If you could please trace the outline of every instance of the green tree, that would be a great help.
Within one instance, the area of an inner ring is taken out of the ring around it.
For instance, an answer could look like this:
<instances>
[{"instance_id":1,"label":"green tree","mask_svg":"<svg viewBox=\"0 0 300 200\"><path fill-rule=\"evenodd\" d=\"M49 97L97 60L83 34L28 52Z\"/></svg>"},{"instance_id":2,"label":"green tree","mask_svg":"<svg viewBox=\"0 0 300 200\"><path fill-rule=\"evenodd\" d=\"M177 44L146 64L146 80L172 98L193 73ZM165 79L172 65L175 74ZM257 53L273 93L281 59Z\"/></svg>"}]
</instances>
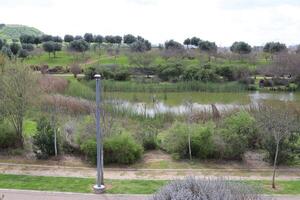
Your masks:
<instances>
[{"instance_id":1,"label":"green tree","mask_svg":"<svg viewBox=\"0 0 300 200\"><path fill-rule=\"evenodd\" d=\"M266 43L263 50L265 50L263 51L269 53L274 54L279 53L286 50L287 48L285 44L277 42L270 42Z\"/></svg>"},{"instance_id":2,"label":"green tree","mask_svg":"<svg viewBox=\"0 0 300 200\"><path fill-rule=\"evenodd\" d=\"M21 43L32 44L34 44L34 39L36 38L32 35L23 34L25 35L21 35L20 38L19 37Z\"/></svg>"},{"instance_id":3,"label":"green tree","mask_svg":"<svg viewBox=\"0 0 300 200\"><path fill-rule=\"evenodd\" d=\"M137 38L131 34L126 34L128 35L124 35L123 39L124 43L129 45L137 41Z\"/></svg>"},{"instance_id":4,"label":"green tree","mask_svg":"<svg viewBox=\"0 0 300 200\"><path fill-rule=\"evenodd\" d=\"M56 53L57 51L61 51L62 50L62 46L61 44L57 42L49 41L50 42L45 42L43 43L43 47L44 51L45 51L49 53L49 57L50 59L50 54L53 53L54 58L56 57Z\"/></svg>"},{"instance_id":5,"label":"green tree","mask_svg":"<svg viewBox=\"0 0 300 200\"><path fill-rule=\"evenodd\" d=\"M13 55L17 55L19 51L21 48L20 44L13 42L15 43L11 43L10 45L10 49L13 54Z\"/></svg>"},{"instance_id":6,"label":"green tree","mask_svg":"<svg viewBox=\"0 0 300 200\"><path fill-rule=\"evenodd\" d=\"M89 43L84 40L80 39L82 40L75 40L70 43L69 48L72 51L79 52L83 54L84 56L84 53L88 50L90 46L89 47Z\"/></svg>"},{"instance_id":7,"label":"green tree","mask_svg":"<svg viewBox=\"0 0 300 200\"><path fill-rule=\"evenodd\" d=\"M90 43L94 42L94 38L93 34L89 33L85 33L84 38L85 41L89 43Z\"/></svg>"},{"instance_id":8,"label":"green tree","mask_svg":"<svg viewBox=\"0 0 300 200\"><path fill-rule=\"evenodd\" d=\"M165 44L165 48L169 50L170 49L175 49L173 50L179 49L183 49L183 45L178 42L177 42L173 40L168 40L170 41L166 41Z\"/></svg>"},{"instance_id":9,"label":"green tree","mask_svg":"<svg viewBox=\"0 0 300 200\"><path fill-rule=\"evenodd\" d=\"M192 39L189 38L185 39L183 44L187 46L188 49L189 45L191 45L191 40Z\"/></svg>"},{"instance_id":10,"label":"green tree","mask_svg":"<svg viewBox=\"0 0 300 200\"><path fill-rule=\"evenodd\" d=\"M74 39L75 38L71 35L68 35L68 34L64 36L64 41L68 43L72 42Z\"/></svg>"},{"instance_id":11,"label":"green tree","mask_svg":"<svg viewBox=\"0 0 300 200\"><path fill-rule=\"evenodd\" d=\"M201 39L197 37L192 37L191 40L191 45L198 46L200 41L201 41Z\"/></svg>"},{"instance_id":12,"label":"green tree","mask_svg":"<svg viewBox=\"0 0 300 200\"><path fill-rule=\"evenodd\" d=\"M252 49L252 47L248 44L244 42L240 41L242 42L234 42L230 48L231 51L238 54L243 55L243 54L247 54L251 53Z\"/></svg>"}]
</instances>

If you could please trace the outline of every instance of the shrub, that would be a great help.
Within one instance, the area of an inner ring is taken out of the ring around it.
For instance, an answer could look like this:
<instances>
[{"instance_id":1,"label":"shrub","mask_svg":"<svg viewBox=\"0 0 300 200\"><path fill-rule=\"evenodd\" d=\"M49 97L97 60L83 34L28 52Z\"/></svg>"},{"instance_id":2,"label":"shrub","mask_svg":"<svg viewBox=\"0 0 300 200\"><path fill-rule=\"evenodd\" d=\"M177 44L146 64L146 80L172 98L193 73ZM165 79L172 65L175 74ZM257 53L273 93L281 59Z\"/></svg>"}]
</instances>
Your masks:
<instances>
[{"instance_id":1,"label":"shrub","mask_svg":"<svg viewBox=\"0 0 300 200\"><path fill-rule=\"evenodd\" d=\"M7 122L4 120L0 120L0 149L12 148L16 147L17 135L14 130L12 126Z\"/></svg>"},{"instance_id":2,"label":"shrub","mask_svg":"<svg viewBox=\"0 0 300 200\"><path fill-rule=\"evenodd\" d=\"M94 164L98 163L97 162L97 144L95 139L88 139L87 141L83 142L81 146L80 147L80 148L84 153L86 157L86 159L93 163Z\"/></svg>"},{"instance_id":3,"label":"shrub","mask_svg":"<svg viewBox=\"0 0 300 200\"><path fill-rule=\"evenodd\" d=\"M141 145L137 144L133 137L128 134L124 133L122 133L122 134L109 137L104 139L104 160L105 164L113 163L120 164L131 164L140 159L143 151ZM81 146L80 147L87 157L88 160L95 164L97 156L96 158L97 153L96 149L96 140L94 139L90 139L84 142L83 142Z\"/></svg>"},{"instance_id":4,"label":"shrub","mask_svg":"<svg viewBox=\"0 0 300 200\"><path fill-rule=\"evenodd\" d=\"M191 148L192 156L203 159L213 157L214 152L213 133L213 129L214 127L212 123L202 124L189 124L177 122L166 132L163 134L161 142L161 147L168 152L179 156L179 158L189 158L189 153L188 138L190 132L191 142Z\"/></svg>"},{"instance_id":5,"label":"shrub","mask_svg":"<svg viewBox=\"0 0 300 200\"><path fill-rule=\"evenodd\" d=\"M155 126L150 124L144 124L137 133L137 139L142 143L145 150L152 150L157 148L157 135L158 131L156 127L155 129Z\"/></svg>"},{"instance_id":6,"label":"shrub","mask_svg":"<svg viewBox=\"0 0 300 200\"><path fill-rule=\"evenodd\" d=\"M249 148L253 148L259 145L260 141L260 138L255 124L255 120L248 112L244 111L240 111L240 112L234 114L225 119L223 125L223 129L221 130L224 141L225 139L226 146L225 153L225 157L230 158L241 158L242 154Z\"/></svg>"},{"instance_id":7,"label":"shrub","mask_svg":"<svg viewBox=\"0 0 300 200\"><path fill-rule=\"evenodd\" d=\"M155 200L166 200L170 199L175 200L190 200L209 199L220 200L218 199L243 200L263 200L259 193L259 191L255 188L250 186L245 183L236 181L232 181L221 179L199 179L190 177L183 180L177 180L172 182L165 186L159 191L150 199Z\"/></svg>"},{"instance_id":8,"label":"shrub","mask_svg":"<svg viewBox=\"0 0 300 200\"><path fill-rule=\"evenodd\" d=\"M107 163L127 164L131 164L140 159L143 151L141 145L137 144L133 137L128 134L124 133L120 134L122 135L116 135L109 138L105 139L104 144L104 162Z\"/></svg>"},{"instance_id":9,"label":"shrub","mask_svg":"<svg viewBox=\"0 0 300 200\"><path fill-rule=\"evenodd\" d=\"M54 130L50 122L47 118L43 117L39 120L37 127L37 132L33 137L33 150L35 154L38 159L46 159L51 156L55 156L54 139ZM57 134L57 141L58 153L60 149L59 146L60 141L59 137L59 134Z\"/></svg>"}]
</instances>

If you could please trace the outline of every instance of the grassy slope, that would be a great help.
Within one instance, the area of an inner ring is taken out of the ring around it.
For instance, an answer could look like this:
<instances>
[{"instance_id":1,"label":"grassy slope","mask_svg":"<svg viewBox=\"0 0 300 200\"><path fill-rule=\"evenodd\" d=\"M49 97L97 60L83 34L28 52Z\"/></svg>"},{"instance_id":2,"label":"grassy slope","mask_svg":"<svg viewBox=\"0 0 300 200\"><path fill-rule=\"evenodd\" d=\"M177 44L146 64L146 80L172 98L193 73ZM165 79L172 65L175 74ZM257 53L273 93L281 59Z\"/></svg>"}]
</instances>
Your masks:
<instances>
[{"instance_id":1,"label":"grassy slope","mask_svg":"<svg viewBox=\"0 0 300 200\"><path fill-rule=\"evenodd\" d=\"M13 39L19 39L19 37L23 34L25 34L37 36L44 34L41 31L35 28L21 25L5 25L4 27L0 29L0 38L9 40L9 41Z\"/></svg>"},{"instance_id":2,"label":"grassy slope","mask_svg":"<svg viewBox=\"0 0 300 200\"><path fill-rule=\"evenodd\" d=\"M74 192L85 193L92 193L92 187L95 183L95 179L91 178L76 178L54 177L29 176L25 175L8 175L0 174L0 188L11 189L20 189L48 191ZM104 180L107 187L107 193L114 194L151 194L157 191L161 187L169 181L159 180ZM297 181L277 181L277 185L279 189L275 190L271 189L270 181L246 181L247 183L262 186L264 194L283 194L300 195L300 180Z\"/></svg>"}]
</instances>

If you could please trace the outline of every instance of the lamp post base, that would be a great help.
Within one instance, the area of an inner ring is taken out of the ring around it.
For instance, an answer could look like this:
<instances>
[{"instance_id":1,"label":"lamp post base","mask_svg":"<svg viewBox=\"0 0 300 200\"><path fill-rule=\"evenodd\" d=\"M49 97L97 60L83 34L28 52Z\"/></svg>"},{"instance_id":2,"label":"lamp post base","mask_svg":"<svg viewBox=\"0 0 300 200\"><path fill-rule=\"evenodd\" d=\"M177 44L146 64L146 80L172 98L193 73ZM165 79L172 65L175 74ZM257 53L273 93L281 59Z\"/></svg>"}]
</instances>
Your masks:
<instances>
[{"instance_id":1,"label":"lamp post base","mask_svg":"<svg viewBox=\"0 0 300 200\"><path fill-rule=\"evenodd\" d=\"M93 187L94 191L96 194L100 194L105 192L105 187L106 186L102 185L99 187L98 185L94 185Z\"/></svg>"}]
</instances>

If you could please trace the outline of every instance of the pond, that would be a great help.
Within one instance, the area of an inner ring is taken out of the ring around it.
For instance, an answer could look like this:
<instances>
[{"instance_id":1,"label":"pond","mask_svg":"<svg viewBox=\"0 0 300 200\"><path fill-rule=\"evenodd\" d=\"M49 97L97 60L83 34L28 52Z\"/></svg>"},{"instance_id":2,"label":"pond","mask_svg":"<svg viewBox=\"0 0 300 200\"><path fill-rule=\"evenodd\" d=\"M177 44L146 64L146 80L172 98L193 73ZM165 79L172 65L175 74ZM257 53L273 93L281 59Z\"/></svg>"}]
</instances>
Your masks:
<instances>
[{"instance_id":1,"label":"pond","mask_svg":"<svg viewBox=\"0 0 300 200\"><path fill-rule=\"evenodd\" d=\"M106 92L104 95L106 100L108 100L120 108L124 109L128 109L136 113L151 116L160 113L168 113L182 114L188 111L191 107L195 111L211 111L212 107L211 105L214 104L220 112L227 110L238 108L246 108L252 106L256 106L261 103L281 105L280 104L292 103L300 106L300 93L263 93L259 92L247 93L209 93L197 92L163 93L150 93L110 92Z\"/></svg>"}]
</instances>

